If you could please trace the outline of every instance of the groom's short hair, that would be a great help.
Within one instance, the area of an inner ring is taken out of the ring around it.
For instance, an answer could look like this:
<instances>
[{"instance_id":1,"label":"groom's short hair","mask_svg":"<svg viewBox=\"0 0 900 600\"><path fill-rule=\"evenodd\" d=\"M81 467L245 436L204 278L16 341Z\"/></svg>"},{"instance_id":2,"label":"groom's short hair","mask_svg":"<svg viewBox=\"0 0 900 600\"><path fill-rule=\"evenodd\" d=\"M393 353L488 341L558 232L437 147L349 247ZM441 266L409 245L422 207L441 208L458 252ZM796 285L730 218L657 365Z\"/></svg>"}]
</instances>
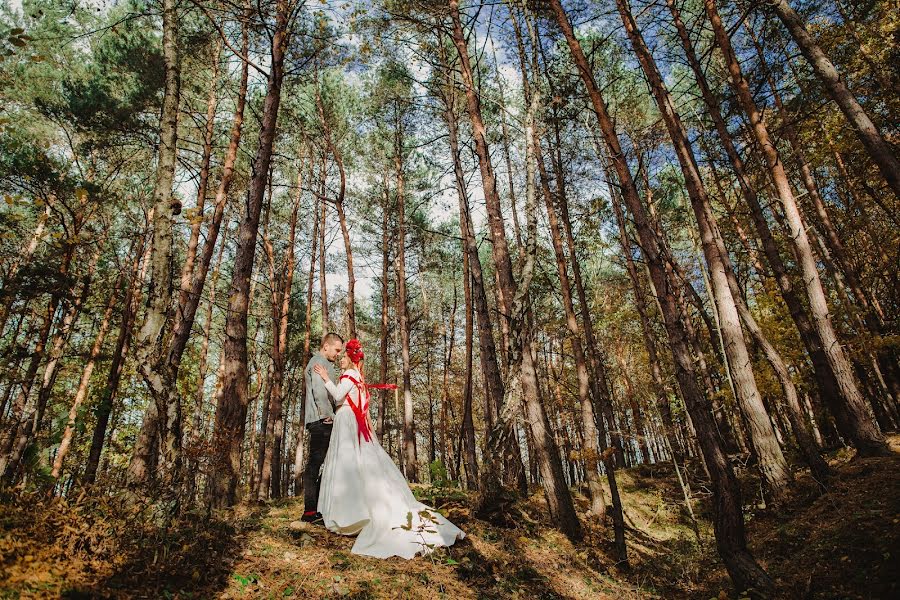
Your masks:
<instances>
[{"instance_id":1,"label":"groom's short hair","mask_svg":"<svg viewBox=\"0 0 900 600\"><path fill-rule=\"evenodd\" d=\"M320 349L324 349L328 345L335 342L344 343L343 338L339 334L332 332L328 332L322 339L320 345Z\"/></svg>"}]
</instances>

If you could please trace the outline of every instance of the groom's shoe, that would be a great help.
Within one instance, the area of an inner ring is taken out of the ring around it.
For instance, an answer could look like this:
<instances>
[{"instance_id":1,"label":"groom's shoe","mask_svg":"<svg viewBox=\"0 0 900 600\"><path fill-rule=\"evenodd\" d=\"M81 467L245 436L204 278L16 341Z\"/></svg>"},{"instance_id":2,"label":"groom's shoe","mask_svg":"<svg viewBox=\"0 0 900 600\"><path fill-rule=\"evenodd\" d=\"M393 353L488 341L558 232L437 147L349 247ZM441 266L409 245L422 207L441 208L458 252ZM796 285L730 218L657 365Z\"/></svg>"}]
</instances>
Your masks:
<instances>
[{"instance_id":1,"label":"groom's shoe","mask_svg":"<svg viewBox=\"0 0 900 600\"><path fill-rule=\"evenodd\" d=\"M317 512L309 511L305 511L301 518L301 521L316 524L323 524L323 517L321 513Z\"/></svg>"}]
</instances>

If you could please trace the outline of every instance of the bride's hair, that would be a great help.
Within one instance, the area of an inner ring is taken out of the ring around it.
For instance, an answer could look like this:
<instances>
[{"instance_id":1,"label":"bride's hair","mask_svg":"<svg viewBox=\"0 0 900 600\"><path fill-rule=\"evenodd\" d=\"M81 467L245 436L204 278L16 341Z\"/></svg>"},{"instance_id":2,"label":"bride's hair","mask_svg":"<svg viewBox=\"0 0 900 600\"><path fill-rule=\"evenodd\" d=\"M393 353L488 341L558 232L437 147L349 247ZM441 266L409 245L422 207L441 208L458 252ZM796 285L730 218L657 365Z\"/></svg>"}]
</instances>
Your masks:
<instances>
[{"instance_id":1,"label":"bride's hair","mask_svg":"<svg viewBox=\"0 0 900 600\"><path fill-rule=\"evenodd\" d=\"M363 364L365 355L362 349L361 343L355 338L348 341L345 348L346 355L349 359L357 368L360 373L360 377L364 383Z\"/></svg>"}]
</instances>

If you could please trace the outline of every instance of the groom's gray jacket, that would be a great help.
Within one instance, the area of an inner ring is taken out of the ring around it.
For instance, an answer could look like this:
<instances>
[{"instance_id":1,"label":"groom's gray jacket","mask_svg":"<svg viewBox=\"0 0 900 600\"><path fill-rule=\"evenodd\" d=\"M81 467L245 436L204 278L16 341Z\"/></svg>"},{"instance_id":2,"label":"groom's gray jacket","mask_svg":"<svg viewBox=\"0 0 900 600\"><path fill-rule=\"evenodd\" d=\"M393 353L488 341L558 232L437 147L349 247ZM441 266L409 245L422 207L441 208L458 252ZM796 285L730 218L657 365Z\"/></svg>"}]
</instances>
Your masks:
<instances>
[{"instance_id":1,"label":"groom's gray jacket","mask_svg":"<svg viewBox=\"0 0 900 600\"><path fill-rule=\"evenodd\" d=\"M305 425L327 418L334 418L334 406L322 379L313 369L314 365L320 364L328 370L333 381L337 378L333 365L316 352L307 364L304 374L306 389L305 412Z\"/></svg>"}]
</instances>

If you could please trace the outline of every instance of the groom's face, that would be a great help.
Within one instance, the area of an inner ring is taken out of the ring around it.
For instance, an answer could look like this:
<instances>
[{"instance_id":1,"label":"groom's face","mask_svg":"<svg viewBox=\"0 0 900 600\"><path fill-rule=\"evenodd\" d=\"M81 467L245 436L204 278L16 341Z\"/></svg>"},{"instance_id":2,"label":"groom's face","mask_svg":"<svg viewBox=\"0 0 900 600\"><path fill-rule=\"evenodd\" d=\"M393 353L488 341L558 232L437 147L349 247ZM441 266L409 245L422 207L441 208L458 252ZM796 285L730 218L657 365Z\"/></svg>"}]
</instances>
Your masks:
<instances>
[{"instance_id":1,"label":"groom's face","mask_svg":"<svg viewBox=\"0 0 900 600\"><path fill-rule=\"evenodd\" d=\"M324 350L325 357L329 362L334 362L343 350L343 344L338 341L334 341L326 346Z\"/></svg>"}]
</instances>

